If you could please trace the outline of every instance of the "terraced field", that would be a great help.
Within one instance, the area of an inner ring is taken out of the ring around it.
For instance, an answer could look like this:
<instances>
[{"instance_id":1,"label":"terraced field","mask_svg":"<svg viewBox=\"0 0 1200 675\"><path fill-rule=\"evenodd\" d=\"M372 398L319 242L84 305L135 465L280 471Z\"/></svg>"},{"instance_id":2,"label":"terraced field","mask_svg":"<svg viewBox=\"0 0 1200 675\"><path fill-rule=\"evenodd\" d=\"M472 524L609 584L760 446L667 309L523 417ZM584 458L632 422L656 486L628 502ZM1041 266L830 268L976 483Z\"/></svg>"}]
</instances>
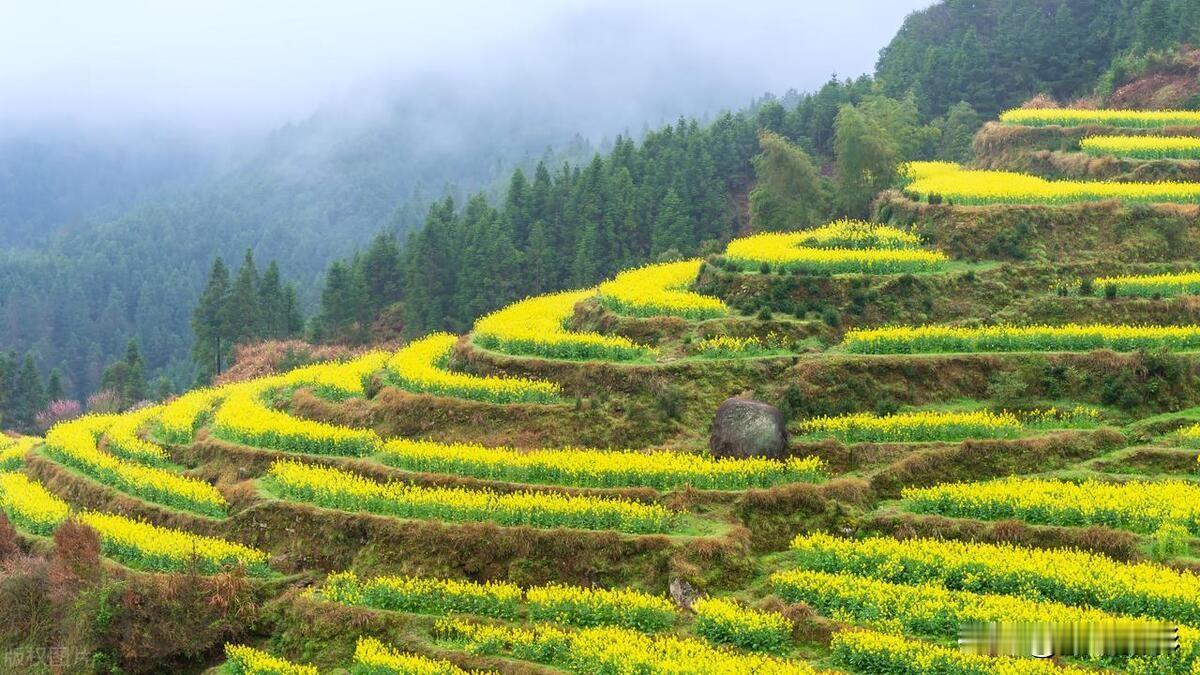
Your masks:
<instances>
[{"instance_id":1,"label":"terraced field","mask_svg":"<svg viewBox=\"0 0 1200 675\"><path fill-rule=\"evenodd\" d=\"M0 508L31 546L43 546L65 520L89 524L117 575L202 578L251 588L258 604L186 655L230 673L392 672L901 673L1200 672L1200 463L1200 304L1195 302L1195 210L1121 203L1124 192L1069 192L1036 205L929 199L949 190L913 187L880 197L877 224L841 222L806 232L757 235L733 241L722 255L631 270L598 287L530 298L481 318L468 336L432 335L400 348L190 393L160 406L61 423L41 439L11 439L0 446ZM1034 659L967 654L954 648L961 623L1021 621L1108 622L1179 624L1181 649L1156 656ZM720 402L740 394L778 405L787 417L792 440L782 458L714 458L706 452L710 421ZM1055 124L1116 124L1125 118L1061 117ZM1190 202L1195 185L1162 193Z\"/></svg>"}]
</instances>

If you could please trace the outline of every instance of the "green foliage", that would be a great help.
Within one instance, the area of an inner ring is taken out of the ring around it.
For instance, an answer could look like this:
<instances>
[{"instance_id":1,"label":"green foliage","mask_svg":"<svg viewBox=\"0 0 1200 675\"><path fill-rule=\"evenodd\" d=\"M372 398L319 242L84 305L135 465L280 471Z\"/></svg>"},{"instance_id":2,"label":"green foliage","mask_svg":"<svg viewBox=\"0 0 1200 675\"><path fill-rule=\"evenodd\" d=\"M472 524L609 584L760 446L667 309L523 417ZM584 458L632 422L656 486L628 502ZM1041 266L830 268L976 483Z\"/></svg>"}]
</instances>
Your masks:
<instances>
[{"instance_id":1,"label":"green foliage","mask_svg":"<svg viewBox=\"0 0 1200 675\"><path fill-rule=\"evenodd\" d=\"M402 302L405 333L413 336L436 330L465 331L477 317L524 296L593 284L625 268L654 259L675 259L696 254L703 242L728 239L736 229L732 194L749 186L756 123L744 115L724 114L706 128L686 119L648 134L639 146L627 137L618 138L607 156L596 155L585 167L565 165L556 170L540 162L529 180L522 171L515 171L500 205L492 206L482 194L470 198L463 209L450 197L431 205L422 228L410 236L400 254L401 284L388 286L383 301ZM391 279L391 262L379 266L388 273L372 274L358 258L331 267L325 283L343 294L358 274L369 289L373 279ZM350 322L346 316L330 322L323 310L320 321L326 335L337 334L332 329ZM372 317L381 302L368 290L368 305L358 321Z\"/></svg>"},{"instance_id":2,"label":"green foliage","mask_svg":"<svg viewBox=\"0 0 1200 675\"><path fill-rule=\"evenodd\" d=\"M147 398L149 393L144 364L135 338L128 342L125 358L108 366L102 375L100 383L101 389L111 391L118 397L120 406L124 408Z\"/></svg>"},{"instance_id":3,"label":"green foliage","mask_svg":"<svg viewBox=\"0 0 1200 675\"><path fill-rule=\"evenodd\" d=\"M825 220L829 211L828 188L808 154L779 134L764 130L759 135L760 153L752 159L757 182L750 194L750 210L752 225L758 231L785 231L816 226Z\"/></svg>"},{"instance_id":4,"label":"green foliage","mask_svg":"<svg viewBox=\"0 0 1200 675\"><path fill-rule=\"evenodd\" d=\"M214 259L206 285L192 313L192 357L204 381L221 372L228 363L234 345L262 338L285 338L298 336L303 326L297 303L295 287L291 284L282 285L277 264L273 260L264 276L259 277L251 251L247 250L236 277L231 284L228 269L220 257ZM140 396L137 400L145 397L146 390L144 366L142 366Z\"/></svg>"},{"instance_id":5,"label":"green foliage","mask_svg":"<svg viewBox=\"0 0 1200 675\"><path fill-rule=\"evenodd\" d=\"M973 158L972 143L975 134L983 123L981 117L969 103L961 101L949 109L944 119L939 121L940 131L936 155L936 159L964 164Z\"/></svg>"},{"instance_id":6,"label":"green foliage","mask_svg":"<svg viewBox=\"0 0 1200 675\"><path fill-rule=\"evenodd\" d=\"M1174 558L1188 555L1190 548L1191 534L1183 525L1172 523L1166 523L1154 532L1151 545L1151 556L1155 561L1163 562Z\"/></svg>"},{"instance_id":7,"label":"green foliage","mask_svg":"<svg viewBox=\"0 0 1200 675\"><path fill-rule=\"evenodd\" d=\"M882 94L896 98L915 94L923 121L944 115L953 106L964 101L986 119L1037 94L1046 93L1061 101L1090 92L1097 79L1120 54L1196 42L1200 35L1200 8L1191 0L1100 0L1093 2L1069 2L1049 0L986 0L979 2L943 2L909 16L893 40L881 51L875 75Z\"/></svg>"},{"instance_id":8,"label":"green foliage","mask_svg":"<svg viewBox=\"0 0 1200 675\"><path fill-rule=\"evenodd\" d=\"M895 182L900 158L900 150L896 140L874 119L853 105L846 105L839 111L835 125L838 206L841 212L852 217L865 217L871 198L880 191Z\"/></svg>"}]
</instances>

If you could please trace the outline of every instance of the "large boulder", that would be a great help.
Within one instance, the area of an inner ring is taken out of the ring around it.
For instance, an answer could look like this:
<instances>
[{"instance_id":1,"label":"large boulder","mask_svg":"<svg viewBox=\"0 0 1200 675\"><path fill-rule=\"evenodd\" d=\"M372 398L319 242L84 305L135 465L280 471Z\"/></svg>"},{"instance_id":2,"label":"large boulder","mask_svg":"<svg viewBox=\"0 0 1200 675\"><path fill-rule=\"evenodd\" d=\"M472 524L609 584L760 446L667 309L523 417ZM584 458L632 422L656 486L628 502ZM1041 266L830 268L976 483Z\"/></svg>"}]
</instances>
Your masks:
<instances>
[{"instance_id":1,"label":"large boulder","mask_svg":"<svg viewBox=\"0 0 1200 675\"><path fill-rule=\"evenodd\" d=\"M710 437L710 449L715 458L729 457L738 458L759 457L782 459L788 447L788 436L784 418L781 412L773 406L747 398L735 397L722 402L716 412Z\"/></svg>"}]
</instances>

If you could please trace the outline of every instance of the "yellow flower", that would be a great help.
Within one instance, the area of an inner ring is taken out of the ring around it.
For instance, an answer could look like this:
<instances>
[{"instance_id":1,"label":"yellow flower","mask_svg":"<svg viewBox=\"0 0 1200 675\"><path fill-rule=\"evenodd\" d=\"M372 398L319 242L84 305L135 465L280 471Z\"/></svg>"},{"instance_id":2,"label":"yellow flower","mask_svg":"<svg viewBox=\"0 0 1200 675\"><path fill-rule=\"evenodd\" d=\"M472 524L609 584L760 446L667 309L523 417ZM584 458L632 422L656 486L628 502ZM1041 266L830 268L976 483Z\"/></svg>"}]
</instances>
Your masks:
<instances>
[{"instance_id":1,"label":"yellow flower","mask_svg":"<svg viewBox=\"0 0 1200 675\"><path fill-rule=\"evenodd\" d=\"M361 672L376 675L391 673L398 675L467 675L468 672L447 661L435 660L419 655L403 653L385 645L377 639L363 636L358 639L355 652L355 673Z\"/></svg>"},{"instance_id":2,"label":"yellow flower","mask_svg":"<svg viewBox=\"0 0 1200 675\"><path fill-rule=\"evenodd\" d=\"M603 450L569 448L526 451L513 448L395 439L385 443L381 456L383 462L409 471L465 475L478 478L527 483L589 487L653 487L664 491L688 484L700 489L737 490L794 482L814 482L824 477L824 464L819 457L790 458L783 462L761 458L712 458L697 454L665 451Z\"/></svg>"},{"instance_id":3,"label":"yellow flower","mask_svg":"<svg viewBox=\"0 0 1200 675\"><path fill-rule=\"evenodd\" d=\"M1200 535L1200 484L1179 480L1114 482L1089 480L1079 483L1013 477L984 483L948 483L926 488L906 488L902 496L913 510L950 516L989 519L1018 519L1033 523L1073 526L1101 525L1149 534L1168 524L1180 525L1195 535Z\"/></svg>"},{"instance_id":4,"label":"yellow flower","mask_svg":"<svg viewBox=\"0 0 1200 675\"><path fill-rule=\"evenodd\" d=\"M454 522L473 521L490 521L509 526L523 525L542 528L569 527L584 529L610 529L632 533L653 533L670 531L677 514L657 504L645 504L625 499L528 492L497 493L487 490L425 487L398 482L382 483L335 468L280 460L269 471L270 484L285 498L352 512L367 512L404 518L437 519Z\"/></svg>"},{"instance_id":5,"label":"yellow flower","mask_svg":"<svg viewBox=\"0 0 1200 675\"><path fill-rule=\"evenodd\" d=\"M202 418L224 395L226 389L202 388L190 391L165 404L157 420L161 437L169 443L182 444L190 443L194 433Z\"/></svg>"},{"instance_id":6,"label":"yellow flower","mask_svg":"<svg viewBox=\"0 0 1200 675\"><path fill-rule=\"evenodd\" d=\"M221 539L196 535L188 532L161 527L115 514L83 512L73 515L78 521L91 527L98 533L103 554L128 566L146 570L167 572L185 569L194 560L200 573L209 574L217 572L227 565L244 564L252 575L267 575L271 573L265 552ZM0 473L0 508L16 526L32 534L48 536L64 521L71 516L71 509L65 501L50 493L40 484L18 473Z\"/></svg>"},{"instance_id":7,"label":"yellow flower","mask_svg":"<svg viewBox=\"0 0 1200 675\"><path fill-rule=\"evenodd\" d=\"M213 416L212 429L220 437L239 443L297 453L352 456L361 456L373 453L382 440L370 429L357 429L300 418L269 408L261 399L268 391L294 384L299 380L294 376L286 375L260 379L226 387L224 400Z\"/></svg>"},{"instance_id":8,"label":"yellow flower","mask_svg":"<svg viewBox=\"0 0 1200 675\"><path fill-rule=\"evenodd\" d=\"M104 554L133 567L154 571L169 572L185 569L194 559L201 574L215 573L230 565L244 565L251 574L262 576L270 574L266 554L258 550L222 539L202 536L179 530L165 528L117 515L94 512L86 512L75 515L79 521L95 529L99 534Z\"/></svg>"},{"instance_id":9,"label":"yellow flower","mask_svg":"<svg viewBox=\"0 0 1200 675\"><path fill-rule=\"evenodd\" d=\"M1069 666L1061 666L1045 660L1015 657L994 657L965 653L960 650L895 635L857 629L835 631L830 644L835 663L851 672L907 673L911 672L934 673L969 673L976 675L1084 675L1095 671Z\"/></svg>"},{"instance_id":10,"label":"yellow flower","mask_svg":"<svg viewBox=\"0 0 1200 675\"><path fill-rule=\"evenodd\" d=\"M69 507L66 502L45 490L41 484L27 478L24 474L12 472L0 473L0 509L18 528L37 535L48 536L69 516Z\"/></svg>"},{"instance_id":11,"label":"yellow flower","mask_svg":"<svg viewBox=\"0 0 1200 675\"><path fill-rule=\"evenodd\" d=\"M840 572L834 573L792 568L772 574L770 580L772 590L786 601L807 604L824 615L834 617L843 622L854 622L878 629L948 639L957 638L961 625L968 623L994 623L998 622L1076 624L1105 624L1120 620L1144 623L1147 628L1156 622L1150 619L1133 618L1089 608L1025 597L948 589L936 580L925 582L895 583L867 576ZM1200 651L1200 632L1192 627L1180 626L1180 650L1160 658L1172 666L1193 662ZM960 585L972 585L978 582L965 577ZM1167 667L1164 672L1180 672L1177 668Z\"/></svg>"},{"instance_id":12,"label":"yellow flower","mask_svg":"<svg viewBox=\"0 0 1200 675\"><path fill-rule=\"evenodd\" d=\"M1097 277L1094 282L1096 287L1103 288L1111 285L1116 288L1118 295L1130 296L1151 297L1156 295L1163 297L1200 294L1200 272L1177 273L1105 277Z\"/></svg>"},{"instance_id":13,"label":"yellow flower","mask_svg":"<svg viewBox=\"0 0 1200 675\"><path fill-rule=\"evenodd\" d=\"M893 226L854 220L838 220L817 228L799 231L791 234L798 235L798 245L817 248L848 248L883 249L918 248L921 243L920 237L913 233Z\"/></svg>"},{"instance_id":14,"label":"yellow flower","mask_svg":"<svg viewBox=\"0 0 1200 675\"><path fill-rule=\"evenodd\" d=\"M668 635L649 635L619 627L600 627L569 631L550 624L536 624L528 628L480 624L457 618L445 618L436 623L435 633L443 639L477 653L505 656L546 663L579 672L614 673L670 673L674 675L705 675L715 673L769 675L815 675L820 671L806 663L757 654L740 653L713 647L699 640Z\"/></svg>"},{"instance_id":15,"label":"yellow flower","mask_svg":"<svg viewBox=\"0 0 1200 675\"><path fill-rule=\"evenodd\" d=\"M167 453L161 447L142 438L139 433L142 428L162 414L163 406L148 406L137 410L125 413L113 420L104 433L108 450L119 457L141 464L156 465L166 464L169 460Z\"/></svg>"},{"instance_id":16,"label":"yellow flower","mask_svg":"<svg viewBox=\"0 0 1200 675\"><path fill-rule=\"evenodd\" d=\"M1133 351L1141 349L1162 349L1181 351L1200 349L1200 326L1145 326L1093 324L1089 325L1067 324L1060 326L1018 326L1002 325L973 328L942 326L907 327L903 326L850 330L845 335L843 345L847 351L857 353L1010 352L1017 351L1088 351L1098 349Z\"/></svg>"},{"instance_id":17,"label":"yellow flower","mask_svg":"<svg viewBox=\"0 0 1200 675\"><path fill-rule=\"evenodd\" d=\"M810 272L880 274L933 271L944 265L949 260L943 253L907 247L870 248L856 247L817 247L806 245L811 235L805 231L786 233L764 233L733 240L726 249L725 258L745 269L756 269L765 264L773 269L798 270ZM890 233L883 237L894 243L903 240L901 236Z\"/></svg>"},{"instance_id":18,"label":"yellow flower","mask_svg":"<svg viewBox=\"0 0 1200 675\"><path fill-rule=\"evenodd\" d=\"M25 455L34 447L42 442L41 438L28 436L12 437L0 434L0 471L8 471L17 469L23 464Z\"/></svg>"},{"instance_id":19,"label":"yellow flower","mask_svg":"<svg viewBox=\"0 0 1200 675\"><path fill-rule=\"evenodd\" d=\"M595 288L581 291L569 291L533 297L519 301L479 319L474 326L474 340L482 347L518 355L533 355L554 358L583 360L594 359L619 361L654 355L655 349L638 345L624 337L603 335L592 332L576 332L565 327L578 303L595 296Z\"/></svg>"},{"instance_id":20,"label":"yellow flower","mask_svg":"<svg viewBox=\"0 0 1200 675\"><path fill-rule=\"evenodd\" d=\"M1080 143L1081 150L1093 155L1113 155L1124 158L1143 159L1193 159L1200 158L1200 138L1185 136L1093 136L1082 139Z\"/></svg>"},{"instance_id":21,"label":"yellow flower","mask_svg":"<svg viewBox=\"0 0 1200 675\"><path fill-rule=\"evenodd\" d=\"M311 386L323 395L337 398L355 395L363 395L366 391L364 382L367 377L383 368L390 355L386 352L375 350L346 361L317 363L292 370L278 377L282 387Z\"/></svg>"},{"instance_id":22,"label":"yellow flower","mask_svg":"<svg viewBox=\"0 0 1200 675\"><path fill-rule=\"evenodd\" d=\"M1200 201L1200 183L1186 182L1117 182L1062 180L1050 180L1034 175L1003 171L971 170L941 162L910 162L902 171L908 181L907 190L922 196L939 195L958 204L974 205L987 204L1059 204L1117 199L1129 202L1168 203L1191 203Z\"/></svg>"},{"instance_id":23,"label":"yellow flower","mask_svg":"<svg viewBox=\"0 0 1200 675\"><path fill-rule=\"evenodd\" d=\"M499 403L528 402L544 403L555 402L561 393L558 385L552 382L516 377L480 376L449 371L446 366L457 337L447 333L436 333L411 343L397 352L387 361L387 369L401 387L410 391Z\"/></svg>"},{"instance_id":24,"label":"yellow flower","mask_svg":"<svg viewBox=\"0 0 1200 675\"><path fill-rule=\"evenodd\" d=\"M785 651L791 642L792 623L779 613L754 610L725 599L706 597L695 601L692 607L696 615L696 633L716 644L730 644L747 650L777 652Z\"/></svg>"},{"instance_id":25,"label":"yellow flower","mask_svg":"<svg viewBox=\"0 0 1200 675\"><path fill-rule=\"evenodd\" d=\"M879 580L919 584L927 582L940 584L951 589L1003 594L1089 606L1109 612L1178 621L1191 625L1200 624L1200 576L1151 563L1120 563L1100 555L1074 550L1029 549L1006 544L989 544L923 539L898 540L880 537L852 541L817 533L797 536L791 547L804 568L826 572L849 572Z\"/></svg>"},{"instance_id":26,"label":"yellow flower","mask_svg":"<svg viewBox=\"0 0 1200 675\"><path fill-rule=\"evenodd\" d=\"M461 612L497 618L516 619L522 591L518 586L504 582L477 583L469 581L415 577L381 576L361 580L352 571L329 575L314 597L346 605L359 605L385 610L434 615Z\"/></svg>"},{"instance_id":27,"label":"yellow flower","mask_svg":"<svg viewBox=\"0 0 1200 675\"><path fill-rule=\"evenodd\" d=\"M46 452L48 456L79 471L100 482L122 492L159 504L215 517L225 516L227 503L223 495L213 486L203 481L187 477L167 469L148 466L114 456L100 450L97 443L99 437L121 418L117 415L87 415L55 425L46 435Z\"/></svg>"},{"instance_id":28,"label":"yellow flower","mask_svg":"<svg viewBox=\"0 0 1200 675\"><path fill-rule=\"evenodd\" d=\"M810 435L830 435L846 442L911 442L981 438L1015 437L1022 429L1021 421L1011 413L994 413L984 410L970 411L925 411L905 412L881 416L868 413L859 413L830 417L820 417L804 420L799 425L800 433Z\"/></svg>"},{"instance_id":29,"label":"yellow flower","mask_svg":"<svg viewBox=\"0 0 1200 675\"><path fill-rule=\"evenodd\" d=\"M608 625L625 627L645 632L651 632L670 628L675 620L674 606L669 599L631 589L587 588L554 584L529 589L526 593L529 617L533 620L587 627Z\"/></svg>"},{"instance_id":30,"label":"yellow flower","mask_svg":"<svg viewBox=\"0 0 1200 675\"><path fill-rule=\"evenodd\" d=\"M295 664L281 658L276 657L266 652L242 645L227 644L224 649L227 660L225 667L232 675L319 675L319 670L315 666Z\"/></svg>"},{"instance_id":31,"label":"yellow flower","mask_svg":"<svg viewBox=\"0 0 1200 675\"><path fill-rule=\"evenodd\" d=\"M728 309L720 299L686 290L695 280L703 263L698 258L679 262L656 264L622 272L613 279L600 285L598 289L600 300L615 311L635 316L673 315L695 320L705 319L727 315Z\"/></svg>"},{"instance_id":32,"label":"yellow flower","mask_svg":"<svg viewBox=\"0 0 1200 675\"><path fill-rule=\"evenodd\" d=\"M1006 111L1000 115L1000 121L1006 124L1029 126L1086 126L1090 125L1133 128L1152 128L1172 126L1200 126L1200 111L1180 110L1163 110L1153 111L1131 110L1095 110L1046 108L1040 109L1020 108Z\"/></svg>"}]
</instances>

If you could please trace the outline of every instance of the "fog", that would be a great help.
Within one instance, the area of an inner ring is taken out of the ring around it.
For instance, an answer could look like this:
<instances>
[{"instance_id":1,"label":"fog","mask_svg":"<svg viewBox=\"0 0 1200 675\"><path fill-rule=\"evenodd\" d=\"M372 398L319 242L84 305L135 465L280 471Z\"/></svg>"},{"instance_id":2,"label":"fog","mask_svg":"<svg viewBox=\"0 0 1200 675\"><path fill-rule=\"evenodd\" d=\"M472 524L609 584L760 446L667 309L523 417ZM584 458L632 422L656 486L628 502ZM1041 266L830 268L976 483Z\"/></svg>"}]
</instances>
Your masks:
<instances>
[{"instance_id":1,"label":"fog","mask_svg":"<svg viewBox=\"0 0 1200 675\"><path fill-rule=\"evenodd\" d=\"M516 96L550 120L569 120L579 132L597 135L721 108L737 108L761 93L814 89L835 73L848 77L871 71L879 49L891 38L907 13L931 4L928 0L845 0L837 2L740 1L528 0L516 3L456 0L422 3L375 0L344 0L338 3L289 0L161 2L157 0L47 0L0 3L0 124L9 136L42 127L119 130L151 129L225 135L258 133L308 117L317 109L364 110L394 98L419 97L426 87L451 92L465 103L477 96L481 104Z\"/></svg>"}]
</instances>

